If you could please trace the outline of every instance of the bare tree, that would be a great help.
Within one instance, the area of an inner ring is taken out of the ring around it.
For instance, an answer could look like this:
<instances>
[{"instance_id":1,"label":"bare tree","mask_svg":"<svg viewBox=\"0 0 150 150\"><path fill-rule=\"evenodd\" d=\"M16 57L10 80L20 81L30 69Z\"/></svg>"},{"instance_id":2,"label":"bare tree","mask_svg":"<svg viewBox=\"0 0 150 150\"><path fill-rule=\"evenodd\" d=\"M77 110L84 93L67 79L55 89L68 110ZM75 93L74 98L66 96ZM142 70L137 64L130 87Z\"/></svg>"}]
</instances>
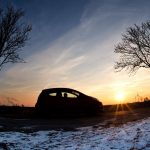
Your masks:
<instances>
[{"instance_id":1,"label":"bare tree","mask_svg":"<svg viewBox=\"0 0 150 150\"><path fill-rule=\"evenodd\" d=\"M0 70L2 69L3 65L7 63L11 63L24 62L24 61L19 55L19 51L24 47L26 42L28 39L29 33L32 29L31 25L27 25L21 22L20 19L24 16L24 12L20 9L15 9L13 6L9 7L5 10L6 11L0 10Z\"/></svg>"},{"instance_id":2,"label":"bare tree","mask_svg":"<svg viewBox=\"0 0 150 150\"><path fill-rule=\"evenodd\" d=\"M120 55L120 57L118 61L115 65L115 69L116 71L120 71L123 69L125 69L129 71L129 73L136 73L136 71L140 68L150 68L150 21L146 21L148 22L143 23L139 26L135 24L133 27L129 27L126 31L126 33L122 35L122 42L119 43L115 48L115 53L119 53Z\"/></svg>"}]
</instances>

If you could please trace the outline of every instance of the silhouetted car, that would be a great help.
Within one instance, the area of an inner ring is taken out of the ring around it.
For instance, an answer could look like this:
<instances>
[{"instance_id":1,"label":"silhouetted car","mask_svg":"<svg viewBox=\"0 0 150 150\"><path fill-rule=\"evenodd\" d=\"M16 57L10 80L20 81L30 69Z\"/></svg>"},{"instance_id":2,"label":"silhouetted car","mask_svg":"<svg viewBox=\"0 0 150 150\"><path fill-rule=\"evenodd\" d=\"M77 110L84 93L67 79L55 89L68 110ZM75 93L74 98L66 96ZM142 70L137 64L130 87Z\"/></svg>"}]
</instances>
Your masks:
<instances>
[{"instance_id":1,"label":"silhouetted car","mask_svg":"<svg viewBox=\"0 0 150 150\"><path fill-rule=\"evenodd\" d=\"M98 114L98 113L103 111L103 106L102 102L101 102L95 98L86 95L78 91L72 89L66 88L53 88L49 89L45 89L41 92L39 96L36 104L35 107L37 113L47 115L52 115L59 114L57 115L70 114L68 115L72 114L76 115L80 114L91 115Z\"/></svg>"}]
</instances>

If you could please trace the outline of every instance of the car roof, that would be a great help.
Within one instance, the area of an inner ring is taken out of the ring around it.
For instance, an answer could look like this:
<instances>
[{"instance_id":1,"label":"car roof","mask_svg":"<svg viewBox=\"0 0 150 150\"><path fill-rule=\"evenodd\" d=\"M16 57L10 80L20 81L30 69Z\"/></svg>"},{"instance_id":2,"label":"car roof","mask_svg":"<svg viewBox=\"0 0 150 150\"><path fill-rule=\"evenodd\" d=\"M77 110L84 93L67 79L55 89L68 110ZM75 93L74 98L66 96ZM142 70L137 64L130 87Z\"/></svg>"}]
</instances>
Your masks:
<instances>
[{"instance_id":1,"label":"car roof","mask_svg":"<svg viewBox=\"0 0 150 150\"><path fill-rule=\"evenodd\" d=\"M48 89L43 89L42 92L47 92L58 91L69 92L73 91L79 93L83 95L86 95L84 94L83 93L73 89L69 88L50 88Z\"/></svg>"}]
</instances>

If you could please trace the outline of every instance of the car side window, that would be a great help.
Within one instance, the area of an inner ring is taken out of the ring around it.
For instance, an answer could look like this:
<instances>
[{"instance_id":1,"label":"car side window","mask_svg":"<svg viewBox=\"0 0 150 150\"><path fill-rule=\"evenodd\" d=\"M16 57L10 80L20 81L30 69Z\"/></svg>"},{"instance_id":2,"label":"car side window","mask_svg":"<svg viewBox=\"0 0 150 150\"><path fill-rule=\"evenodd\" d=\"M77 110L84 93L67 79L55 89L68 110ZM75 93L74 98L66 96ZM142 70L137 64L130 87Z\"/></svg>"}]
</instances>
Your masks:
<instances>
[{"instance_id":1,"label":"car side window","mask_svg":"<svg viewBox=\"0 0 150 150\"><path fill-rule=\"evenodd\" d=\"M56 92L51 92L53 93L49 93L49 96L56 96Z\"/></svg>"},{"instance_id":2,"label":"car side window","mask_svg":"<svg viewBox=\"0 0 150 150\"><path fill-rule=\"evenodd\" d=\"M62 92L62 96L65 98L77 98L77 94L76 96L74 93L66 92Z\"/></svg>"}]
</instances>

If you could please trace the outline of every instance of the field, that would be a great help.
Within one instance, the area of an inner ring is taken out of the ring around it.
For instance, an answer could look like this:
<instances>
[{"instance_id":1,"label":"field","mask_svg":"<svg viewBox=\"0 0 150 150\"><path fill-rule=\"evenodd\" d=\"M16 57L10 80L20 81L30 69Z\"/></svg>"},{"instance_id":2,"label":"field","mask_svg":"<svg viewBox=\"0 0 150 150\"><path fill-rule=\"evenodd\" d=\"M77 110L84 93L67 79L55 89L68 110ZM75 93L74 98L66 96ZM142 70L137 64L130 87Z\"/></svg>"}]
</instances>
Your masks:
<instances>
[{"instance_id":1,"label":"field","mask_svg":"<svg viewBox=\"0 0 150 150\"><path fill-rule=\"evenodd\" d=\"M36 149L81 149L85 150L90 149L123 149L127 150L142 149L150 150L150 113L149 104L139 103L133 103L135 104L121 105L105 106L103 113L97 116L93 116L87 117L88 116L76 117L53 117L48 119L44 118L36 118L33 114L35 108L17 107L6 107L2 106L0 110L1 110L0 124L0 149ZM6 114L6 109L9 109L9 111Z\"/></svg>"},{"instance_id":2,"label":"field","mask_svg":"<svg viewBox=\"0 0 150 150\"><path fill-rule=\"evenodd\" d=\"M105 127L118 126L124 124L128 122L134 121L145 118L150 117L150 111L149 106L150 108L150 103L133 103L126 105L127 104L121 105L108 105L104 106L104 112L101 113L97 116L54 116L50 118L44 118L36 116L34 113L35 112L34 107L29 107L9 106L0 106L0 127L1 125L0 131L20 131L29 132L42 130L55 129L60 129L65 128L65 130L74 130L74 128L89 126L91 126L95 125L99 123L103 123Z\"/></svg>"}]
</instances>

